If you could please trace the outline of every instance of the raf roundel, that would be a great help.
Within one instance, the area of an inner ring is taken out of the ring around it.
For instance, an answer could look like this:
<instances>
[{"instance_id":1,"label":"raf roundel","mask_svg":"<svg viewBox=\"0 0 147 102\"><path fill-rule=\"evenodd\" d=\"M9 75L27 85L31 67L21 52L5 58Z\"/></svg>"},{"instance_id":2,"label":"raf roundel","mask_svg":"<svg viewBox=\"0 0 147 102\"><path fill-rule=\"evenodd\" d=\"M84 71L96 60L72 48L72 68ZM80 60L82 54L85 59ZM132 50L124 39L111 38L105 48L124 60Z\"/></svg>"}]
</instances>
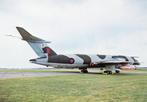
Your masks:
<instances>
[{"instance_id":1,"label":"raf roundel","mask_svg":"<svg viewBox=\"0 0 147 102\"><path fill-rule=\"evenodd\" d=\"M76 61L72 58L70 58L69 61L70 64L72 64Z\"/></svg>"}]
</instances>

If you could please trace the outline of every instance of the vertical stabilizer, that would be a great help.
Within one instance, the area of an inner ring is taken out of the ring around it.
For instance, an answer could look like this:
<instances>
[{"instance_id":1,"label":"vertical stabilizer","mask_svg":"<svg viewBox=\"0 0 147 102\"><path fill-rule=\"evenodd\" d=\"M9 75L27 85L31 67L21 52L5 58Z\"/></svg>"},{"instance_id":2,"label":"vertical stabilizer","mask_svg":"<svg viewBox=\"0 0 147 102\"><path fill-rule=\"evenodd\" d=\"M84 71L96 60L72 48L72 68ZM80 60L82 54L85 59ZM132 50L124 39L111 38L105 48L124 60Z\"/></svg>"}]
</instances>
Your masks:
<instances>
[{"instance_id":1,"label":"vertical stabilizer","mask_svg":"<svg viewBox=\"0 0 147 102\"><path fill-rule=\"evenodd\" d=\"M47 43L51 43L49 42L39 38L32 35L24 29L20 27L16 27L22 37L22 40L24 40L29 43L29 44L39 57L45 57L47 52L48 56L57 55L51 48L47 46Z\"/></svg>"}]
</instances>

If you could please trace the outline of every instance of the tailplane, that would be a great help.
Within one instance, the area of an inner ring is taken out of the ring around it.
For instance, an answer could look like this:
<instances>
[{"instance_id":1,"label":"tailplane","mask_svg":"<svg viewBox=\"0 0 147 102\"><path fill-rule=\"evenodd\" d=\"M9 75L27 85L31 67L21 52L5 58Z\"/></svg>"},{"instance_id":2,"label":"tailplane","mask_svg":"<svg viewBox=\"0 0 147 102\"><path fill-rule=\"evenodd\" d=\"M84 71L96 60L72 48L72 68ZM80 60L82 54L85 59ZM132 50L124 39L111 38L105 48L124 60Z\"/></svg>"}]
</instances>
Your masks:
<instances>
[{"instance_id":1,"label":"tailplane","mask_svg":"<svg viewBox=\"0 0 147 102\"><path fill-rule=\"evenodd\" d=\"M47 53L48 57L50 56L57 55L47 44L51 42L49 42L39 38L32 35L24 29L21 27L16 27L21 36L22 36L22 40L25 40L27 43L28 41L28 43L39 57L45 57Z\"/></svg>"}]
</instances>

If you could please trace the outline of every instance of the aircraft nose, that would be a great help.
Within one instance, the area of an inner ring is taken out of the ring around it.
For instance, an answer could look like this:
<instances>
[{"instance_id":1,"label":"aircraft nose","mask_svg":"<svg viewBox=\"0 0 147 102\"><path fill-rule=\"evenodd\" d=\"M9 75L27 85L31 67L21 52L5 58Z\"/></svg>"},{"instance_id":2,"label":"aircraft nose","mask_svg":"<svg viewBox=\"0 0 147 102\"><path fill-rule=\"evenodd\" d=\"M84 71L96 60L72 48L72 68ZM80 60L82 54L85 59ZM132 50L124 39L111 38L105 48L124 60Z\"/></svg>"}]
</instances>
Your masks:
<instances>
[{"instance_id":1,"label":"aircraft nose","mask_svg":"<svg viewBox=\"0 0 147 102\"><path fill-rule=\"evenodd\" d=\"M132 64L134 65L140 65L140 63L139 62L135 62L135 63Z\"/></svg>"},{"instance_id":2,"label":"aircraft nose","mask_svg":"<svg viewBox=\"0 0 147 102\"><path fill-rule=\"evenodd\" d=\"M139 61L135 59L133 65L140 65L140 62Z\"/></svg>"},{"instance_id":3,"label":"aircraft nose","mask_svg":"<svg viewBox=\"0 0 147 102\"><path fill-rule=\"evenodd\" d=\"M140 65L140 62L134 57L132 57L133 61L133 65Z\"/></svg>"}]
</instances>

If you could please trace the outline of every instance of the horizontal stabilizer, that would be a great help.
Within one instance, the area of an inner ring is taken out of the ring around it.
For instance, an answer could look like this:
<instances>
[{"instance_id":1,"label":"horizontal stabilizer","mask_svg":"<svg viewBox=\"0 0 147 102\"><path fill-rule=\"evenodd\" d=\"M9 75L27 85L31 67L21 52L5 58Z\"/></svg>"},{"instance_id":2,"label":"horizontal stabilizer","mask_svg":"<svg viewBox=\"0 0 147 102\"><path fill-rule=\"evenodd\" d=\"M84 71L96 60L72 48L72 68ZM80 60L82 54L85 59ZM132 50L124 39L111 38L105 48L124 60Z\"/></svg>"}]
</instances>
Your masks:
<instances>
[{"instance_id":1,"label":"horizontal stabilizer","mask_svg":"<svg viewBox=\"0 0 147 102\"><path fill-rule=\"evenodd\" d=\"M39 43L51 43L49 42L39 38L32 35L24 29L21 27L16 27L22 37L22 40L24 40L28 42Z\"/></svg>"}]
</instances>

